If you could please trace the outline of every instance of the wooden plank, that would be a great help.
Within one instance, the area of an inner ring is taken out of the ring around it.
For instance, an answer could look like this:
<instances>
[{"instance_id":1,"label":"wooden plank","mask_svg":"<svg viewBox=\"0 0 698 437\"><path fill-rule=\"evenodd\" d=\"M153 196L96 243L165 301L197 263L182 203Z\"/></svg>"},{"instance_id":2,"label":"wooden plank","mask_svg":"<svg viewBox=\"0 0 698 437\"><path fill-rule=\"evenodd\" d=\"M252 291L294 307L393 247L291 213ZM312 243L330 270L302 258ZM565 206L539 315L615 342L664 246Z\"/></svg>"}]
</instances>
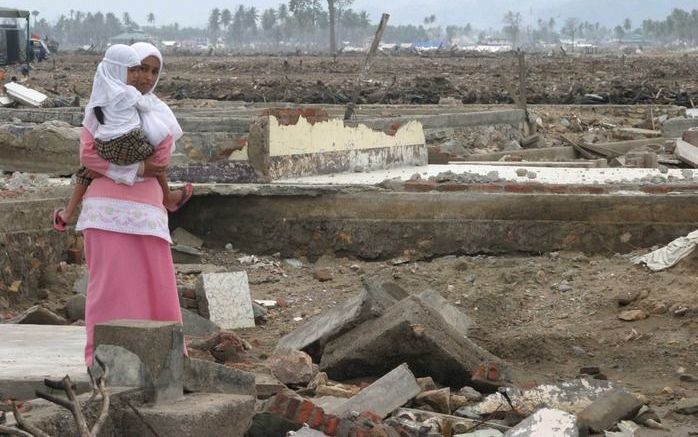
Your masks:
<instances>
[{"instance_id":1,"label":"wooden plank","mask_svg":"<svg viewBox=\"0 0 698 437\"><path fill-rule=\"evenodd\" d=\"M563 135L562 134L562 139L572 145L576 152L586 159L595 159L599 157L590 152L585 148L581 146L567 137Z\"/></svg>"},{"instance_id":2,"label":"wooden plank","mask_svg":"<svg viewBox=\"0 0 698 437\"><path fill-rule=\"evenodd\" d=\"M677 140L676 147L674 151L674 155L680 160L694 168L698 168L698 148L682 140Z\"/></svg>"}]
</instances>

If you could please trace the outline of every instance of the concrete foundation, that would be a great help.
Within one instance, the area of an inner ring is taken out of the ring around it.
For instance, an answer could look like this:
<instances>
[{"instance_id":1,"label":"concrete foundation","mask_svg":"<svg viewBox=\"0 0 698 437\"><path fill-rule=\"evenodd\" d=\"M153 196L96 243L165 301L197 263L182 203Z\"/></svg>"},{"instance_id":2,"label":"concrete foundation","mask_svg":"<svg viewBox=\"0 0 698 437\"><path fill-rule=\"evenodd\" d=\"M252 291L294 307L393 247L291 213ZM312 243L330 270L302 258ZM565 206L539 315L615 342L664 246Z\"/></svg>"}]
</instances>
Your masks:
<instances>
[{"instance_id":1,"label":"concrete foundation","mask_svg":"<svg viewBox=\"0 0 698 437\"><path fill-rule=\"evenodd\" d=\"M539 253L566 249L597 253L622 253L667 242L695 230L697 224L698 196L692 193L650 196L642 192L632 193L591 195L574 187L541 187L542 193L534 193L534 188L527 184L478 184L475 191L466 191L467 185L455 186L455 192L409 192L377 191L371 188L285 187L246 189L243 193L234 189L227 196L221 187L212 188L209 194L193 198L190 206L171 218L172 226L186 226L213 247L234 241L237 248L250 253L280 253L284 256L301 256L318 257L327 252L370 259L382 259L410 254L422 258L451 254L470 254Z\"/></svg>"}]
</instances>

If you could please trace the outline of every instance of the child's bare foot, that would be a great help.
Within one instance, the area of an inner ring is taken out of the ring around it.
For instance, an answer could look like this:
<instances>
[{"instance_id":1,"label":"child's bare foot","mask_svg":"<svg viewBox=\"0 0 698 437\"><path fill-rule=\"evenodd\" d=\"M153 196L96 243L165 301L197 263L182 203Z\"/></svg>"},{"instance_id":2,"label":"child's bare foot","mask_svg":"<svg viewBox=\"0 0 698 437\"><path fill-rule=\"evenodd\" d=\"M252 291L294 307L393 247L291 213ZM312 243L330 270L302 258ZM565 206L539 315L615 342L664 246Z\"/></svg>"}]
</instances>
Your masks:
<instances>
[{"instance_id":1,"label":"child's bare foot","mask_svg":"<svg viewBox=\"0 0 698 437\"><path fill-rule=\"evenodd\" d=\"M175 190L168 191L167 198L163 201L164 205L168 212L174 213L181 208L191 197L193 193L193 186L190 182L183 187Z\"/></svg>"}]
</instances>

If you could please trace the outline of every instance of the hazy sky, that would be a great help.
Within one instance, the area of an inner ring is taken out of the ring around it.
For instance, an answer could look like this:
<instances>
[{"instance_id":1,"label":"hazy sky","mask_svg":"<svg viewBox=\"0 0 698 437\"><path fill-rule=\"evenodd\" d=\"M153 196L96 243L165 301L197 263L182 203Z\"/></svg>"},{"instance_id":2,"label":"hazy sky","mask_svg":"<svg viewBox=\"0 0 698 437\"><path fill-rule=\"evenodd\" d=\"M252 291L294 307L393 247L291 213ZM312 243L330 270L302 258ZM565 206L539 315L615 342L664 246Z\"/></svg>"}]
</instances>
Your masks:
<instances>
[{"instance_id":1,"label":"hazy sky","mask_svg":"<svg viewBox=\"0 0 698 437\"><path fill-rule=\"evenodd\" d=\"M687 10L698 9L698 0L481 0L355 0L353 9L369 11L374 23L378 22L381 12L391 13L390 24L420 24L425 16L436 14L437 24L446 25L452 24L463 25L469 22L478 28L501 27L503 14L509 10L521 12L527 25L539 19L553 17L561 24L569 15L608 25L617 25L628 16L636 26L645 18L664 19L674 7ZM182 25L203 26L206 22L210 10L216 7L234 9L241 4L262 9L279 6L280 0L195 0L174 1L170 0L127 0L104 2L91 0L2 0L0 6L35 9L40 12L40 16L52 21L62 14L69 15L69 9L95 12L99 10L116 12L119 16L126 10L137 23L144 24L148 13L152 11L156 17L156 25L178 22Z\"/></svg>"}]
</instances>

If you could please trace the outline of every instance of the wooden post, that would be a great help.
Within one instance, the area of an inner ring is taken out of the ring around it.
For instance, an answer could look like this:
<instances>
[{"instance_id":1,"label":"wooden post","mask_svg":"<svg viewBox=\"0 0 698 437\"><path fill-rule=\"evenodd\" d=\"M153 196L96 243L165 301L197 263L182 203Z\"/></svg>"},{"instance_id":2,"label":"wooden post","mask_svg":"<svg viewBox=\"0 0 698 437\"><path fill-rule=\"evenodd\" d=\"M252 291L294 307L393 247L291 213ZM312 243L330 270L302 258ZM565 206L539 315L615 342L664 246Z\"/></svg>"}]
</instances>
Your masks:
<instances>
[{"instance_id":1,"label":"wooden post","mask_svg":"<svg viewBox=\"0 0 698 437\"><path fill-rule=\"evenodd\" d=\"M524 111L525 115L525 135L532 135L536 133L537 127L535 121L530 119L527 107L527 73L525 57L525 52L519 48L517 51L519 78L518 107Z\"/></svg>"},{"instance_id":2,"label":"wooden post","mask_svg":"<svg viewBox=\"0 0 698 437\"><path fill-rule=\"evenodd\" d=\"M351 101L347 105L344 117L344 120L350 120L354 113L354 109L359 96L361 83L366 77L370 69L372 59L374 57L390 16L390 15L384 12L375 35L372 44L365 60L364 64L354 85Z\"/></svg>"}]
</instances>

